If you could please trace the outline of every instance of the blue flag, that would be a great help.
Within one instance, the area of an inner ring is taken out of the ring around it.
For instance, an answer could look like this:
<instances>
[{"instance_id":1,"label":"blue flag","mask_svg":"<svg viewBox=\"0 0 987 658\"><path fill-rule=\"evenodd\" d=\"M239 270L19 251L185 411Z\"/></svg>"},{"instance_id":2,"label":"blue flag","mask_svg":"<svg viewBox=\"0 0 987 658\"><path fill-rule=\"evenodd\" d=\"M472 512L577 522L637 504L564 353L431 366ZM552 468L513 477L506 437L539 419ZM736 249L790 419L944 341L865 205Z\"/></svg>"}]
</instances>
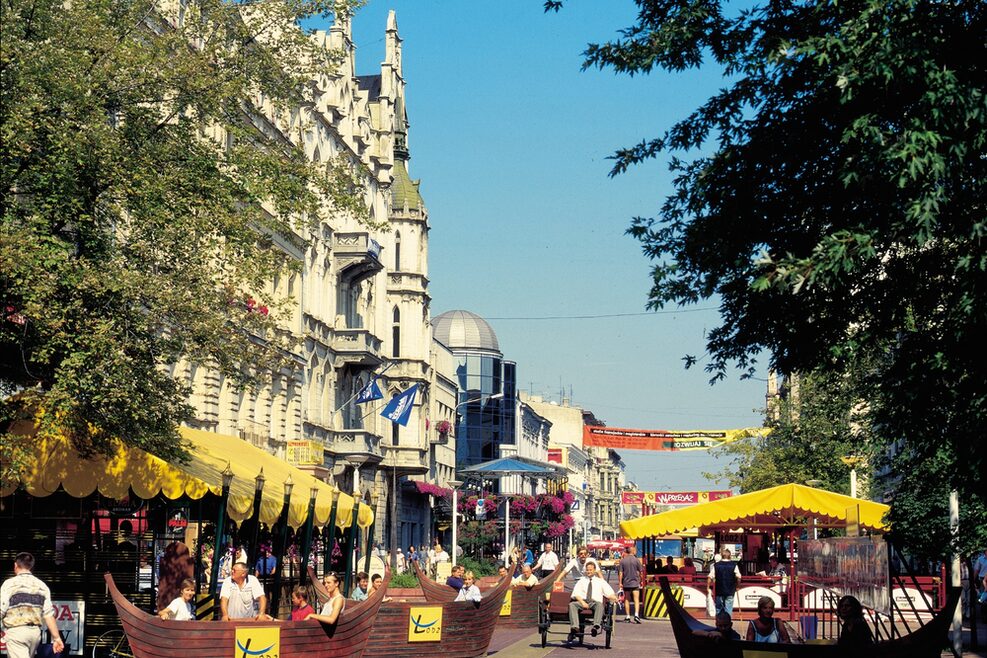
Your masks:
<instances>
[{"instance_id":1,"label":"blue flag","mask_svg":"<svg viewBox=\"0 0 987 658\"><path fill-rule=\"evenodd\" d=\"M385 407L381 413L382 416L388 419L393 423L397 423L403 426L407 425L412 410L419 385L416 384L394 397Z\"/></svg>"},{"instance_id":2,"label":"blue flag","mask_svg":"<svg viewBox=\"0 0 987 658\"><path fill-rule=\"evenodd\" d=\"M385 396L383 394L377 383L376 377L370 380L360 391L357 396L356 401L357 404L361 404L381 399Z\"/></svg>"}]
</instances>

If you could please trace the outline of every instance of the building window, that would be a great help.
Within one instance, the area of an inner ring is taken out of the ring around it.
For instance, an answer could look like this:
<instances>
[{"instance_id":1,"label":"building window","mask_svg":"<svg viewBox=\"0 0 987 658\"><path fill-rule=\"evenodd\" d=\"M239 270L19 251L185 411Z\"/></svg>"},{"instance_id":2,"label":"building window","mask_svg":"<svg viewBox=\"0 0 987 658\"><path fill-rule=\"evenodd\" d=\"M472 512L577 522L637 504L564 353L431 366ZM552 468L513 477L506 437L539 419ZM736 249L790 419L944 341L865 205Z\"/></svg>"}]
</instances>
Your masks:
<instances>
[{"instance_id":1,"label":"building window","mask_svg":"<svg viewBox=\"0 0 987 658\"><path fill-rule=\"evenodd\" d=\"M396 232L395 237L395 241L394 272L401 272L401 236L400 232Z\"/></svg>"},{"instance_id":2,"label":"building window","mask_svg":"<svg viewBox=\"0 0 987 658\"><path fill-rule=\"evenodd\" d=\"M393 310L392 341L392 357L400 357L400 313L399 308L395 306Z\"/></svg>"}]
</instances>

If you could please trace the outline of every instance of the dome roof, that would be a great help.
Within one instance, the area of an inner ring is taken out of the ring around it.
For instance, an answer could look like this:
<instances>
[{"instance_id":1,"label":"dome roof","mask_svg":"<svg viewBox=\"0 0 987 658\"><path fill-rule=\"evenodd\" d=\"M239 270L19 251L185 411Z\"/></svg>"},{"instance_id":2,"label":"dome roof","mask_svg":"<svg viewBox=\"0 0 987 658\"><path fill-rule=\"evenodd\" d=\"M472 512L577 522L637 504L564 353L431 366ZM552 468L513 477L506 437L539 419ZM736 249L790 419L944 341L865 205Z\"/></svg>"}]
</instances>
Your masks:
<instances>
[{"instance_id":1,"label":"dome roof","mask_svg":"<svg viewBox=\"0 0 987 658\"><path fill-rule=\"evenodd\" d=\"M494 352L502 356L494 329L481 317L466 310L452 310L444 313L432 319L434 338L452 350L463 349L470 349Z\"/></svg>"}]
</instances>

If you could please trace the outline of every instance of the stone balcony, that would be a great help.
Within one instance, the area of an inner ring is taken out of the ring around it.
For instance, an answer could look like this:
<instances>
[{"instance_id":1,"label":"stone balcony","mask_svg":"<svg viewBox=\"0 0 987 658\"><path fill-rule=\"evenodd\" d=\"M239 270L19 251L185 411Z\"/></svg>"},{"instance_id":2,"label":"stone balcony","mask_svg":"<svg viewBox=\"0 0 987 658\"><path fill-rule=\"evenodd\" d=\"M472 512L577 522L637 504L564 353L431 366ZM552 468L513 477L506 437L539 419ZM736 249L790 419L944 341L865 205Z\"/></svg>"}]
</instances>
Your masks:
<instances>
[{"instance_id":1,"label":"stone balcony","mask_svg":"<svg viewBox=\"0 0 987 658\"><path fill-rule=\"evenodd\" d=\"M392 365L387 371L387 377L394 379L408 379L426 381L429 379L429 366L426 361L419 359L394 357L390 361Z\"/></svg>"},{"instance_id":2,"label":"stone balcony","mask_svg":"<svg viewBox=\"0 0 987 658\"><path fill-rule=\"evenodd\" d=\"M388 274L387 291L390 293L401 293L419 295L426 295L429 281L425 275L411 272L391 272Z\"/></svg>"},{"instance_id":3,"label":"stone balcony","mask_svg":"<svg viewBox=\"0 0 987 658\"><path fill-rule=\"evenodd\" d=\"M429 472L428 457L427 450L418 446L394 445L383 445L384 459L380 467L388 469L397 468L398 476L407 475L421 475Z\"/></svg>"},{"instance_id":4,"label":"stone balcony","mask_svg":"<svg viewBox=\"0 0 987 658\"><path fill-rule=\"evenodd\" d=\"M381 437L369 431L361 429L342 429L330 431L329 440L326 445L326 450L334 459L349 459L354 462L363 463L380 463L383 459L381 448Z\"/></svg>"},{"instance_id":5,"label":"stone balcony","mask_svg":"<svg viewBox=\"0 0 987 658\"><path fill-rule=\"evenodd\" d=\"M383 269L383 265L380 261L381 245L366 232L338 232L333 235L333 253L339 264L339 279L354 284L375 274Z\"/></svg>"},{"instance_id":6,"label":"stone balcony","mask_svg":"<svg viewBox=\"0 0 987 658\"><path fill-rule=\"evenodd\" d=\"M380 365L382 361L381 352L382 341L367 329L336 329L333 333L331 347L337 356L337 365L355 365L373 367Z\"/></svg>"}]
</instances>

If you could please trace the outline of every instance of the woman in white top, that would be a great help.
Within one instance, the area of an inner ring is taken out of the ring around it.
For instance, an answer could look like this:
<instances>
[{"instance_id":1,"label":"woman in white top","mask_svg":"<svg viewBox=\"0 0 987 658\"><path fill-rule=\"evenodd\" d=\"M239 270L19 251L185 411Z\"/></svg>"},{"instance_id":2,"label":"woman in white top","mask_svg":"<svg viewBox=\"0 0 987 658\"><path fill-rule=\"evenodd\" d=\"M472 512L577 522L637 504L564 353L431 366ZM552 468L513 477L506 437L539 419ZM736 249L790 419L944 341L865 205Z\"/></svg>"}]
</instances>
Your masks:
<instances>
[{"instance_id":1,"label":"woman in white top","mask_svg":"<svg viewBox=\"0 0 987 658\"><path fill-rule=\"evenodd\" d=\"M307 615L306 619L314 619L329 625L335 624L345 607L345 598L339 591L339 577L334 573L330 572L324 576L323 582L329 598L322 608L320 614L311 614Z\"/></svg>"},{"instance_id":2,"label":"woman in white top","mask_svg":"<svg viewBox=\"0 0 987 658\"><path fill-rule=\"evenodd\" d=\"M479 604L482 598L479 588L474 584L475 578L472 571L466 571L463 577L463 585L456 597L455 601L470 601Z\"/></svg>"},{"instance_id":3,"label":"woman in white top","mask_svg":"<svg viewBox=\"0 0 987 658\"><path fill-rule=\"evenodd\" d=\"M159 617L164 620L189 621L195 621L195 615L192 602L195 597L195 584L193 580L189 579L184 579L180 585L180 596L176 597L168 606L159 612Z\"/></svg>"}]
</instances>

